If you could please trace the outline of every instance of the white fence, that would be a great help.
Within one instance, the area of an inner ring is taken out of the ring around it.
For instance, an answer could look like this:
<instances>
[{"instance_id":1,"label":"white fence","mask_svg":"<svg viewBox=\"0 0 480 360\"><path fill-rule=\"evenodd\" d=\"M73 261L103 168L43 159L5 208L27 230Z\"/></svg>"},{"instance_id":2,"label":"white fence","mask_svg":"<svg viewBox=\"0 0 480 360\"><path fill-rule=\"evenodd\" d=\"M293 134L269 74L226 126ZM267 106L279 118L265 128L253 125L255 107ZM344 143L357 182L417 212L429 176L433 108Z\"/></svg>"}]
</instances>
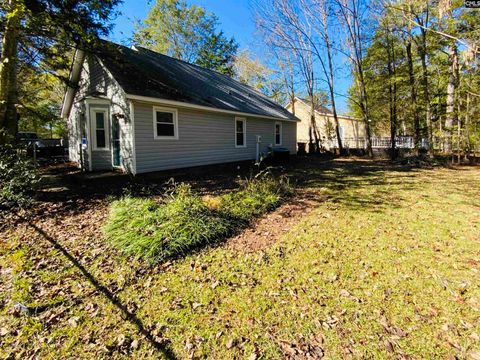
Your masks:
<instances>
[{"instance_id":1,"label":"white fence","mask_svg":"<svg viewBox=\"0 0 480 360\"><path fill-rule=\"evenodd\" d=\"M342 143L343 147L353 149L366 149L366 139L362 138L344 138ZM395 139L395 148L411 149L415 148L414 138L410 136L400 136ZM380 149L391 148L391 138L387 137L371 137L372 148L376 148ZM427 139L422 139L420 148L427 148L428 144Z\"/></svg>"}]
</instances>

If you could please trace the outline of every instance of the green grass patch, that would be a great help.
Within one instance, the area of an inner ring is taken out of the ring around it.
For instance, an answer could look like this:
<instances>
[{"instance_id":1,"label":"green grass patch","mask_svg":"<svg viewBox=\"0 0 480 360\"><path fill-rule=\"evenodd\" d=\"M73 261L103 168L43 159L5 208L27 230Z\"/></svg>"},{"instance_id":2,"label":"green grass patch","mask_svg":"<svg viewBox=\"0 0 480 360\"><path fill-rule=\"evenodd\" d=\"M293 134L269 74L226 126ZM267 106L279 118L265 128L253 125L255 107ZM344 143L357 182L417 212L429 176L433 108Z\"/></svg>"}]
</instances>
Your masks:
<instances>
[{"instance_id":1,"label":"green grass patch","mask_svg":"<svg viewBox=\"0 0 480 360\"><path fill-rule=\"evenodd\" d=\"M110 209L109 217L104 229L107 239L115 246L127 254L145 258L154 263L185 254L190 250L225 238L245 226L254 218L263 214L279 205L283 197L290 193L291 189L287 179L283 177L275 178L268 173L261 173L256 177L245 182L239 190L222 196L214 197L201 197L193 192L190 186L186 184L176 185L169 193L166 200L161 203L151 199L125 197L112 203Z\"/></svg>"}]
</instances>

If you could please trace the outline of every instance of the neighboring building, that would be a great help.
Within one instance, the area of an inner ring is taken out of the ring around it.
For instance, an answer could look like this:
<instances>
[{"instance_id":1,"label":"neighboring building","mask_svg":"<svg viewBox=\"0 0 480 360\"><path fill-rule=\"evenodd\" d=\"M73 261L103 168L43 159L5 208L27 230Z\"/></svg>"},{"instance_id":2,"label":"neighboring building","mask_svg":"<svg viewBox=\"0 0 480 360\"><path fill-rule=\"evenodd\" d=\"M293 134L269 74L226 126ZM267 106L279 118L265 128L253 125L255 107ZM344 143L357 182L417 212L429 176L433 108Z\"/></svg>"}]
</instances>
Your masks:
<instances>
[{"instance_id":1,"label":"neighboring building","mask_svg":"<svg viewBox=\"0 0 480 360\"><path fill-rule=\"evenodd\" d=\"M366 135L365 127L363 122L352 117L344 115L338 115L339 127L342 143L345 148L364 148ZM337 139L335 129L335 122L333 114L330 110L322 106L315 105L315 116L316 124L321 142L321 146L327 150L338 147ZM295 116L301 120L297 125L297 143L309 144L310 118L310 113L311 105L310 101L303 99L295 98L294 103L290 102L286 107L289 112L293 113L293 107Z\"/></svg>"},{"instance_id":2,"label":"neighboring building","mask_svg":"<svg viewBox=\"0 0 480 360\"><path fill-rule=\"evenodd\" d=\"M261 153L266 153L271 145L286 148L292 153L296 152L296 127L298 119L285 109L257 91L226 76L140 47L133 49L102 40L96 51L90 54L77 49L70 77L70 86L65 94L61 116L68 119L70 160L78 163L82 162L87 171L118 168L134 174L178 168L255 159Z\"/></svg>"}]
</instances>

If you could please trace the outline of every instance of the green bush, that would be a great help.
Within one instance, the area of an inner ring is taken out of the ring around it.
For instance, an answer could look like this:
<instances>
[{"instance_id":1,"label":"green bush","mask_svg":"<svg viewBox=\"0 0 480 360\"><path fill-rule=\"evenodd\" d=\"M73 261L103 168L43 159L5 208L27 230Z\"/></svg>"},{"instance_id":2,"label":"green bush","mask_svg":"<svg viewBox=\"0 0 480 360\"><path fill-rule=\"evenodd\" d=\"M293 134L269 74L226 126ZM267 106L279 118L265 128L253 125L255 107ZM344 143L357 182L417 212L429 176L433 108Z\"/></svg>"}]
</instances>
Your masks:
<instances>
[{"instance_id":1,"label":"green bush","mask_svg":"<svg viewBox=\"0 0 480 360\"><path fill-rule=\"evenodd\" d=\"M144 257L154 262L159 261L185 253L189 249L217 240L227 235L230 230L226 219L212 211L204 204L201 198L193 194L189 186L185 185L179 185L167 201L161 204L149 199L131 198L127 197L114 202L111 207L108 223L105 228L106 235L113 244L128 254Z\"/></svg>"},{"instance_id":2,"label":"green bush","mask_svg":"<svg viewBox=\"0 0 480 360\"><path fill-rule=\"evenodd\" d=\"M31 160L27 158L13 146L8 145L4 145L0 147L0 210L10 209L16 207L23 207L29 205L33 199L39 179L38 174Z\"/></svg>"},{"instance_id":3,"label":"green bush","mask_svg":"<svg viewBox=\"0 0 480 360\"><path fill-rule=\"evenodd\" d=\"M246 182L239 191L230 193L222 196L221 203L221 208L224 214L229 217L240 221L246 223L252 219L263 214L279 205L282 199L291 192L291 187L286 177L274 178L268 171L260 173L253 179Z\"/></svg>"},{"instance_id":4,"label":"green bush","mask_svg":"<svg viewBox=\"0 0 480 360\"><path fill-rule=\"evenodd\" d=\"M160 203L153 200L128 197L115 201L111 204L109 216L104 231L107 238L112 244L127 254L145 258L154 263L184 254L191 249L223 239L247 224L254 217L262 214L278 205L283 197L290 192L290 187L286 179L276 180L269 176L263 175L261 177L248 181L239 191L216 198L208 197L202 198L195 194L188 185L182 184L175 187L164 202Z\"/></svg>"}]
</instances>

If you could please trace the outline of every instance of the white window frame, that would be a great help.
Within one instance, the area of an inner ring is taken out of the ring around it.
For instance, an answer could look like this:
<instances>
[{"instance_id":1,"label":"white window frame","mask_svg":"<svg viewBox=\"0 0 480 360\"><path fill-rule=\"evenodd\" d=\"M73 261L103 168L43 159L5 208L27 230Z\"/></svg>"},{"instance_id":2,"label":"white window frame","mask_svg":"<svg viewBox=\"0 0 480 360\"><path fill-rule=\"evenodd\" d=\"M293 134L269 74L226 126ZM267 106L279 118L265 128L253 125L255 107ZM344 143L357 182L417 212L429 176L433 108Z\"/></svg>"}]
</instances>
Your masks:
<instances>
[{"instance_id":1,"label":"white window frame","mask_svg":"<svg viewBox=\"0 0 480 360\"><path fill-rule=\"evenodd\" d=\"M339 128L339 132L340 138L343 142L344 136L344 126L340 125L338 126Z\"/></svg>"},{"instance_id":2,"label":"white window frame","mask_svg":"<svg viewBox=\"0 0 480 360\"><path fill-rule=\"evenodd\" d=\"M95 151L110 151L109 130L109 124L110 124L108 115L109 111L105 108L95 107L90 107L90 115L92 130L92 149ZM104 113L104 121L105 143L105 147L100 147L100 149L97 145L97 138L96 133L97 129L96 118L96 113Z\"/></svg>"},{"instance_id":3,"label":"white window frame","mask_svg":"<svg viewBox=\"0 0 480 360\"><path fill-rule=\"evenodd\" d=\"M282 122L278 122L277 120L274 125L274 142L275 146L282 145L283 141L283 126ZM276 141L276 129L277 125L279 125L280 133L280 141L278 144Z\"/></svg>"},{"instance_id":4,"label":"white window frame","mask_svg":"<svg viewBox=\"0 0 480 360\"><path fill-rule=\"evenodd\" d=\"M178 140L179 138L178 123L178 110L174 108L162 107L153 106L153 131L154 139L157 140ZM171 113L173 118L174 131L174 135L172 136L158 136L157 131L157 112L160 112Z\"/></svg>"},{"instance_id":5,"label":"white window frame","mask_svg":"<svg viewBox=\"0 0 480 360\"><path fill-rule=\"evenodd\" d=\"M246 125L246 118L242 117L235 117L234 128L234 140L235 148L246 148L246 136L247 132ZM237 145L237 122L239 122L240 120L243 124L243 145Z\"/></svg>"}]
</instances>

